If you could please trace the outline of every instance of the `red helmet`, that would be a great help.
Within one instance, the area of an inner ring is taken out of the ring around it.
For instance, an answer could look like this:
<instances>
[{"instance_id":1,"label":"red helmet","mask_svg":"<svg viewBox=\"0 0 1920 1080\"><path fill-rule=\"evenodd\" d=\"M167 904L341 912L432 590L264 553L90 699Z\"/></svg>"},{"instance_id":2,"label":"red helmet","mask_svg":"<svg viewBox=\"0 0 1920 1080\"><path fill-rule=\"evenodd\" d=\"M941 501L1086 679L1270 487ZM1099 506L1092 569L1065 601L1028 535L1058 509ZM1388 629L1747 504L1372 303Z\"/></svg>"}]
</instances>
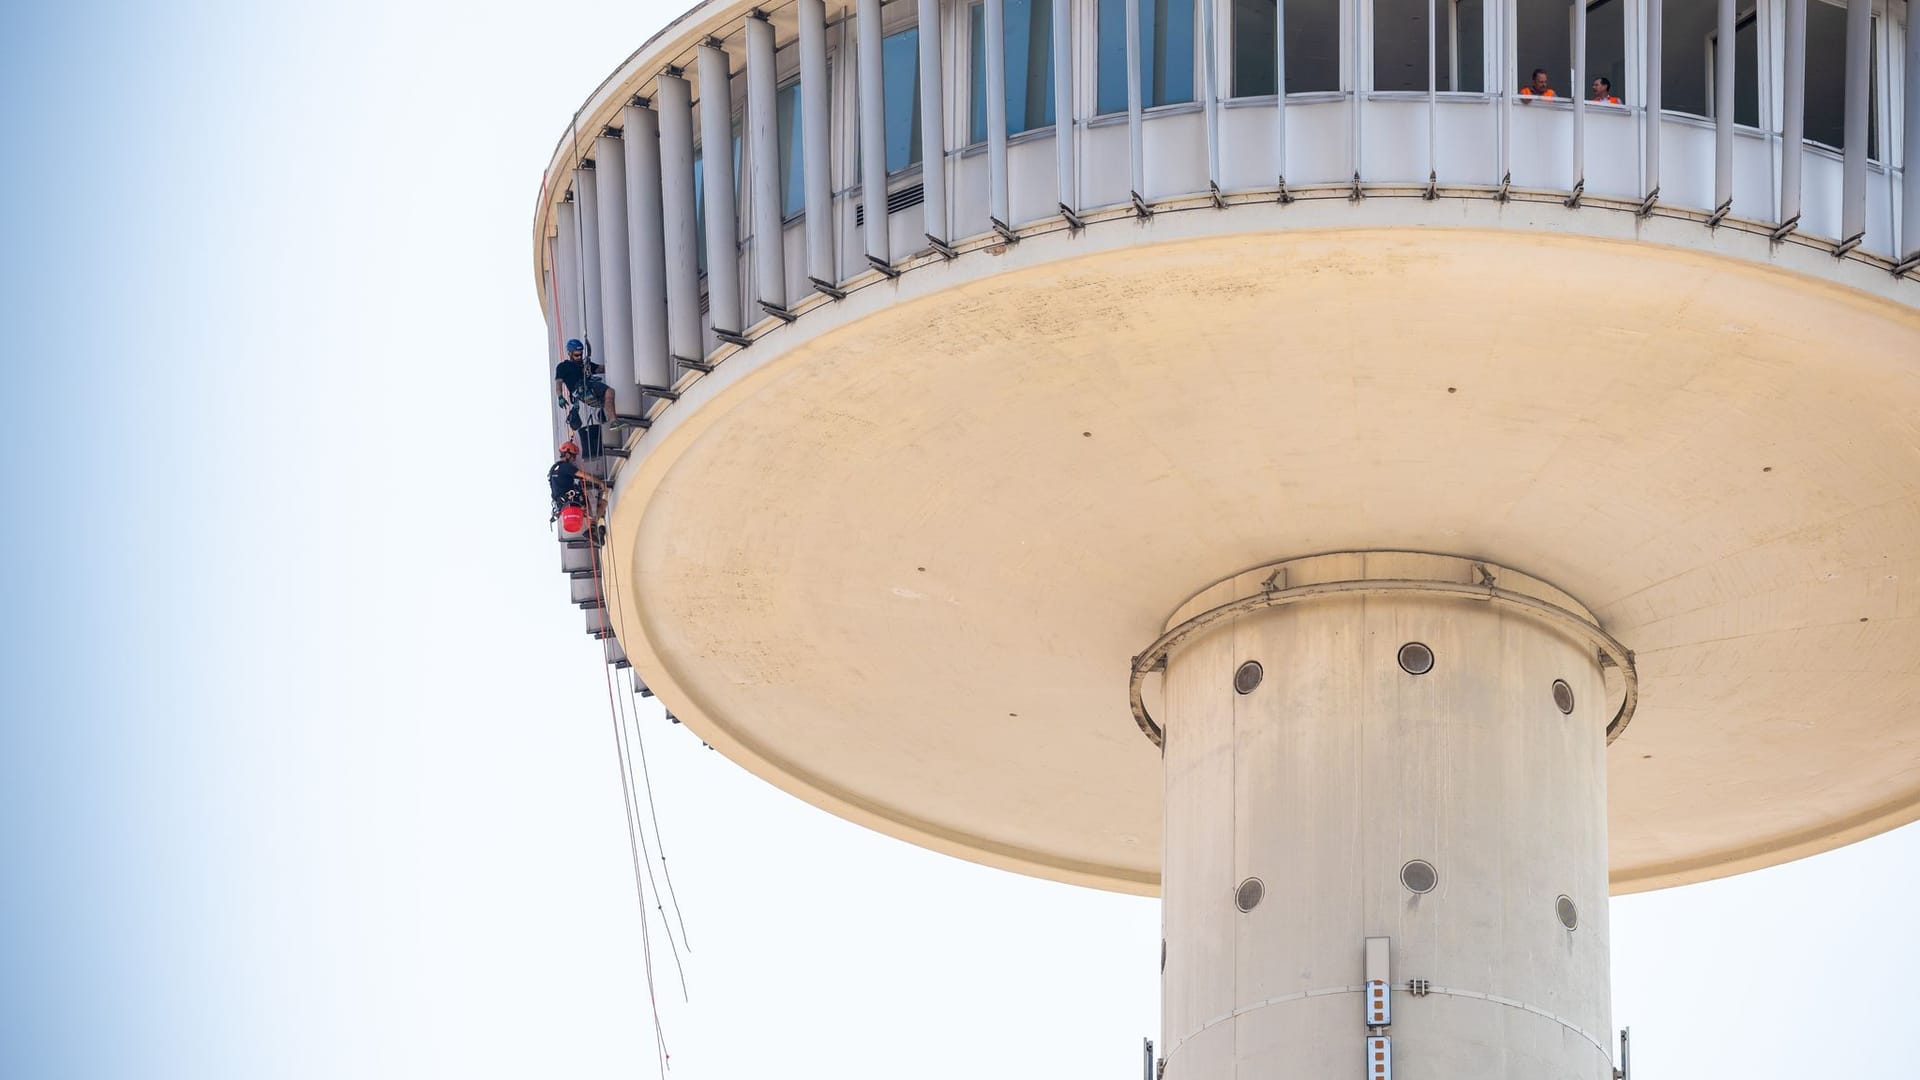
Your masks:
<instances>
[{"instance_id":1,"label":"red helmet","mask_svg":"<svg viewBox=\"0 0 1920 1080\"><path fill-rule=\"evenodd\" d=\"M577 455L579 452L579 448L573 440L569 439L561 444L558 449L558 453L563 457Z\"/></svg>"}]
</instances>

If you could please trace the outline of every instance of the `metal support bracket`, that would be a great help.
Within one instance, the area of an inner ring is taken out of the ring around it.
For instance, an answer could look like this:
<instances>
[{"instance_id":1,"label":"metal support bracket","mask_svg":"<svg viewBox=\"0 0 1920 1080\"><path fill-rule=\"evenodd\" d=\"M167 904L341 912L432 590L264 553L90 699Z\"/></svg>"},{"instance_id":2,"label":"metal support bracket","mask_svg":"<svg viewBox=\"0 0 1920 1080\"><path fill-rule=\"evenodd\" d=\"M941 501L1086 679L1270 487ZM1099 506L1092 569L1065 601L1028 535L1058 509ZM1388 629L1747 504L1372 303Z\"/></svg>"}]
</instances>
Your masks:
<instances>
[{"instance_id":1,"label":"metal support bracket","mask_svg":"<svg viewBox=\"0 0 1920 1080\"><path fill-rule=\"evenodd\" d=\"M1209 186L1210 198L1215 209L1223 210L1228 208L1218 184L1210 181Z\"/></svg>"},{"instance_id":2,"label":"metal support bracket","mask_svg":"<svg viewBox=\"0 0 1920 1080\"><path fill-rule=\"evenodd\" d=\"M739 332L715 328L714 332L717 338L723 342L745 348L752 344L752 339Z\"/></svg>"},{"instance_id":3,"label":"metal support bracket","mask_svg":"<svg viewBox=\"0 0 1920 1080\"><path fill-rule=\"evenodd\" d=\"M1365 198L1360 175L1357 171L1353 174L1349 196L1350 201L1358 202Z\"/></svg>"},{"instance_id":4,"label":"metal support bracket","mask_svg":"<svg viewBox=\"0 0 1920 1080\"><path fill-rule=\"evenodd\" d=\"M1796 214L1791 218L1782 222L1771 231L1770 238L1773 242L1784 242L1797 228L1802 216Z\"/></svg>"},{"instance_id":5,"label":"metal support bracket","mask_svg":"<svg viewBox=\"0 0 1920 1080\"><path fill-rule=\"evenodd\" d=\"M1656 187L1649 192L1636 211L1638 217L1644 218L1652 214L1660 196L1660 189Z\"/></svg>"},{"instance_id":6,"label":"metal support bracket","mask_svg":"<svg viewBox=\"0 0 1920 1080\"><path fill-rule=\"evenodd\" d=\"M958 251L946 242L928 233L926 239L932 250L946 260L957 259Z\"/></svg>"},{"instance_id":7,"label":"metal support bracket","mask_svg":"<svg viewBox=\"0 0 1920 1080\"><path fill-rule=\"evenodd\" d=\"M847 293L835 285L815 277L809 277L809 284L817 291L837 301L845 298Z\"/></svg>"},{"instance_id":8,"label":"metal support bracket","mask_svg":"<svg viewBox=\"0 0 1920 1080\"><path fill-rule=\"evenodd\" d=\"M1005 223L996 218L990 216L989 220L992 228L997 235L1001 237L1004 242L1010 245L1018 243L1020 239L1019 235Z\"/></svg>"},{"instance_id":9,"label":"metal support bracket","mask_svg":"<svg viewBox=\"0 0 1920 1080\"><path fill-rule=\"evenodd\" d=\"M776 318L785 323L791 323L797 320L797 316L786 308L764 301L758 301L759 305L763 312Z\"/></svg>"},{"instance_id":10,"label":"metal support bracket","mask_svg":"<svg viewBox=\"0 0 1920 1080\"><path fill-rule=\"evenodd\" d=\"M1861 245L1864 239L1864 232L1860 232L1836 245L1833 254L1835 258L1842 258Z\"/></svg>"},{"instance_id":11,"label":"metal support bracket","mask_svg":"<svg viewBox=\"0 0 1920 1080\"><path fill-rule=\"evenodd\" d=\"M1708 229L1717 228L1730 213L1732 201L1730 198L1714 210L1706 222Z\"/></svg>"},{"instance_id":12,"label":"metal support bracket","mask_svg":"<svg viewBox=\"0 0 1920 1080\"><path fill-rule=\"evenodd\" d=\"M1892 275L1900 277L1920 268L1920 251L1917 252L1894 264L1892 268Z\"/></svg>"},{"instance_id":13,"label":"metal support bracket","mask_svg":"<svg viewBox=\"0 0 1920 1080\"><path fill-rule=\"evenodd\" d=\"M1427 201L1432 201L1436 200L1438 196L1437 187L1437 171L1430 170L1430 174L1428 183L1423 193L1423 199Z\"/></svg>"},{"instance_id":14,"label":"metal support bracket","mask_svg":"<svg viewBox=\"0 0 1920 1080\"><path fill-rule=\"evenodd\" d=\"M666 387L654 386L642 384L637 388L647 395L670 401L677 401L680 396L678 392ZM675 361L684 365L688 362L675 356Z\"/></svg>"},{"instance_id":15,"label":"metal support bracket","mask_svg":"<svg viewBox=\"0 0 1920 1080\"><path fill-rule=\"evenodd\" d=\"M1562 203L1568 208L1579 208L1584 191L1584 178L1581 178L1574 186L1569 196Z\"/></svg>"},{"instance_id":16,"label":"metal support bracket","mask_svg":"<svg viewBox=\"0 0 1920 1080\"><path fill-rule=\"evenodd\" d=\"M878 271L890 280L897 279L901 274L901 270L895 267L889 262L872 255L867 255L867 262L871 268Z\"/></svg>"},{"instance_id":17,"label":"metal support bracket","mask_svg":"<svg viewBox=\"0 0 1920 1080\"><path fill-rule=\"evenodd\" d=\"M1505 203L1511 200L1511 172L1502 175L1495 197L1498 202Z\"/></svg>"},{"instance_id":18,"label":"metal support bracket","mask_svg":"<svg viewBox=\"0 0 1920 1080\"><path fill-rule=\"evenodd\" d=\"M1288 186L1283 174L1277 177L1277 201L1284 206L1290 204L1296 200L1288 188Z\"/></svg>"},{"instance_id":19,"label":"metal support bracket","mask_svg":"<svg viewBox=\"0 0 1920 1080\"><path fill-rule=\"evenodd\" d=\"M1085 228L1085 223L1075 211L1064 203L1059 203L1058 208L1059 212L1068 225L1071 231L1078 231Z\"/></svg>"},{"instance_id":20,"label":"metal support bracket","mask_svg":"<svg viewBox=\"0 0 1920 1080\"><path fill-rule=\"evenodd\" d=\"M1135 190L1130 193L1132 207L1137 218L1144 220L1153 217L1153 210L1141 194Z\"/></svg>"},{"instance_id":21,"label":"metal support bracket","mask_svg":"<svg viewBox=\"0 0 1920 1080\"><path fill-rule=\"evenodd\" d=\"M685 359L679 359L679 363L683 368L699 372L703 374L710 374L714 369L714 365L701 361Z\"/></svg>"}]
</instances>

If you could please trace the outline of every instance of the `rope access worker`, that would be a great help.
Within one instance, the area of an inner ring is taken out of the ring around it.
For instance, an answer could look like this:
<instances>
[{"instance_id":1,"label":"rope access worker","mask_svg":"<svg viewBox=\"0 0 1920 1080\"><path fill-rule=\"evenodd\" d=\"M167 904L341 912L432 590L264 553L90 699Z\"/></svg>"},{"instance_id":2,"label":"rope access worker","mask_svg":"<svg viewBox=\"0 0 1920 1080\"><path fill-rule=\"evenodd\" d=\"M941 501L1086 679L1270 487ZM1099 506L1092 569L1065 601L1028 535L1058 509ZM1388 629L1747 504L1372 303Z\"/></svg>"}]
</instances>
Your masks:
<instances>
[{"instance_id":1,"label":"rope access worker","mask_svg":"<svg viewBox=\"0 0 1920 1080\"><path fill-rule=\"evenodd\" d=\"M566 410L566 422L584 448L587 458L600 457L602 448L602 426L615 412L614 391L601 378L604 369L586 357L584 343L573 337L566 342L567 357L555 367L555 384L558 406Z\"/></svg>"},{"instance_id":2,"label":"rope access worker","mask_svg":"<svg viewBox=\"0 0 1920 1080\"><path fill-rule=\"evenodd\" d=\"M606 483L580 467L576 460L581 449L570 438L558 447L558 459L550 469L548 475L552 505L552 520L559 520L563 536L578 537L587 531L587 489L607 491Z\"/></svg>"}]
</instances>

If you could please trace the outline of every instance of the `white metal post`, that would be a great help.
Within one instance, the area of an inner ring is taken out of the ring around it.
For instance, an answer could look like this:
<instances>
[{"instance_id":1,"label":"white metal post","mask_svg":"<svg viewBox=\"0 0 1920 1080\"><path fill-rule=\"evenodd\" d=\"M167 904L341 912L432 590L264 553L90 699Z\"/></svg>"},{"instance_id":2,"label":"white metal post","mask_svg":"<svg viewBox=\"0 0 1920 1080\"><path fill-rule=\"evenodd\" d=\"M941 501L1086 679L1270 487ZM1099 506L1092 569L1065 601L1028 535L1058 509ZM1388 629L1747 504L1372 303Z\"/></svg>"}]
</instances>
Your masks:
<instances>
[{"instance_id":1,"label":"white metal post","mask_svg":"<svg viewBox=\"0 0 1920 1080\"><path fill-rule=\"evenodd\" d=\"M864 246L869 262L884 269L891 266L888 216L882 19L880 0L857 0L856 39L862 196L864 207Z\"/></svg>"},{"instance_id":2,"label":"white metal post","mask_svg":"<svg viewBox=\"0 0 1920 1080\"><path fill-rule=\"evenodd\" d=\"M693 175L694 150L690 84L676 73L661 76L657 81L657 102L659 114L667 317L670 352L676 361L699 360L705 355L699 304L698 244Z\"/></svg>"},{"instance_id":3,"label":"white metal post","mask_svg":"<svg viewBox=\"0 0 1920 1080\"><path fill-rule=\"evenodd\" d=\"M985 85L984 92L987 135L990 225L1004 235L1010 235L1010 200L1007 155L1007 121L1004 0L984 0L983 39Z\"/></svg>"},{"instance_id":4,"label":"white metal post","mask_svg":"<svg viewBox=\"0 0 1920 1080\"><path fill-rule=\"evenodd\" d=\"M637 384L667 388L675 378L668 348L664 227L661 188L661 165L658 116L650 107L634 103L622 109L627 187L634 371ZM643 403L633 402L636 415Z\"/></svg>"},{"instance_id":5,"label":"white metal post","mask_svg":"<svg viewBox=\"0 0 1920 1080\"><path fill-rule=\"evenodd\" d=\"M573 188L577 213L579 218L580 267L584 308L583 335L588 341L593 358L598 362L603 335L603 312L601 298L597 185L592 167L588 162L573 170Z\"/></svg>"},{"instance_id":6,"label":"white metal post","mask_svg":"<svg viewBox=\"0 0 1920 1080\"><path fill-rule=\"evenodd\" d=\"M750 169L754 227L751 250L757 305L768 314L785 314L787 304L783 226L782 174L778 125L778 104L774 31L767 19L757 13L746 18L748 113L752 164Z\"/></svg>"},{"instance_id":7,"label":"white metal post","mask_svg":"<svg viewBox=\"0 0 1920 1080\"><path fill-rule=\"evenodd\" d=\"M596 165L593 171L598 211L598 249L602 307L602 339L598 344L599 362L605 367L607 385L613 389L615 409L625 408L625 415L640 416L634 365L631 274L628 246L629 227L626 197L625 155L623 139L602 134L593 141Z\"/></svg>"},{"instance_id":8,"label":"white metal post","mask_svg":"<svg viewBox=\"0 0 1920 1080\"><path fill-rule=\"evenodd\" d=\"M805 214L804 225L809 279L818 287L832 288L839 280L834 258L830 147L830 111L831 89L828 78L824 0L797 0L800 45L802 154Z\"/></svg>"},{"instance_id":9,"label":"white metal post","mask_svg":"<svg viewBox=\"0 0 1920 1080\"><path fill-rule=\"evenodd\" d=\"M1285 0L1275 0L1276 33L1274 42L1276 69L1276 104L1274 118L1275 162L1276 176L1284 192L1287 167L1286 80L1286 59Z\"/></svg>"},{"instance_id":10,"label":"white metal post","mask_svg":"<svg viewBox=\"0 0 1920 1080\"><path fill-rule=\"evenodd\" d=\"M1073 221L1078 206L1075 178L1074 117L1075 110L1074 87L1072 0L1051 0L1053 7L1053 47L1057 197L1060 208Z\"/></svg>"},{"instance_id":11,"label":"white metal post","mask_svg":"<svg viewBox=\"0 0 1920 1080\"><path fill-rule=\"evenodd\" d=\"M1731 209L1734 147L1735 81L1735 48L1736 0L1718 0L1717 15L1717 31L1714 72L1715 169L1714 222Z\"/></svg>"},{"instance_id":12,"label":"white metal post","mask_svg":"<svg viewBox=\"0 0 1920 1080\"><path fill-rule=\"evenodd\" d=\"M920 102L924 233L937 249L946 247L949 238L945 165L946 155L945 135L944 64L940 0L918 0L918 44L920 67Z\"/></svg>"},{"instance_id":13,"label":"white metal post","mask_svg":"<svg viewBox=\"0 0 1920 1080\"><path fill-rule=\"evenodd\" d=\"M1126 0L1124 6L1127 71L1128 133L1130 152L1130 179L1131 191L1137 209L1145 205L1143 130L1142 45L1139 25L1141 0Z\"/></svg>"},{"instance_id":14,"label":"white metal post","mask_svg":"<svg viewBox=\"0 0 1920 1080\"><path fill-rule=\"evenodd\" d=\"M1208 179L1210 189L1218 199L1221 176L1220 129L1218 78L1218 43L1216 12L1216 0L1201 0L1201 58L1202 102L1205 126Z\"/></svg>"},{"instance_id":15,"label":"white metal post","mask_svg":"<svg viewBox=\"0 0 1920 1080\"><path fill-rule=\"evenodd\" d=\"M1662 70L1663 0L1648 0L1645 60L1646 91L1644 105L1644 152L1643 208L1650 210L1659 193L1660 127L1662 100Z\"/></svg>"},{"instance_id":16,"label":"white metal post","mask_svg":"<svg viewBox=\"0 0 1920 1080\"><path fill-rule=\"evenodd\" d=\"M1909 270L1920 264L1920 4L1908 0L1903 69L1903 144L1901 241L1896 249L1900 255L1900 265Z\"/></svg>"},{"instance_id":17,"label":"white metal post","mask_svg":"<svg viewBox=\"0 0 1920 1080\"><path fill-rule=\"evenodd\" d=\"M568 199L557 206L555 216L556 241L554 256L554 268L561 338L585 338L584 299L582 290L580 237L578 208L574 201Z\"/></svg>"},{"instance_id":18,"label":"white metal post","mask_svg":"<svg viewBox=\"0 0 1920 1080\"><path fill-rule=\"evenodd\" d=\"M1789 233L1801 217L1806 55L1806 0L1786 0L1784 11L1783 116L1780 174L1780 201L1777 236Z\"/></svg>"},{"instance_id":19,"label":"white metal post","mask_svg":"<svg viewBox=\"0 0 1920 1080\"><path fill-rule=\"evenodd\" d=\"M734 173L729 54L710 43L697 48L700 86L700 120L702 147L702 178L707 248L707 283L710 323L718 335L737 337L745 327L738 266L737 186Z\"/></svg>"},{"instance_id":20,"label":"white metal post","mask_svg":"<svg viewBox=\"0 0 1920 1080\"><path fill-rule=\"evenodd\" d=\"M1841 222L1841 250L1849 250L1863 240L1865 228L1870 73L1871 69L1871 0L1849 0L1846 12L1844 133Z\"/></svg>"},{"instance_id":21,"label":"white metal post","mask_svg":"<svg viewBox=\"0 0 1920 1080\"><path fill-rule=\"evenodd\" d=\"M1576 200L1584 188L1584 163L1586 144L1586 107L1589 95L1586 60L1588 24L1588 0L1573 0L1573 130L1571 171L1572 189Z\"/></svg>"}]
</instances>

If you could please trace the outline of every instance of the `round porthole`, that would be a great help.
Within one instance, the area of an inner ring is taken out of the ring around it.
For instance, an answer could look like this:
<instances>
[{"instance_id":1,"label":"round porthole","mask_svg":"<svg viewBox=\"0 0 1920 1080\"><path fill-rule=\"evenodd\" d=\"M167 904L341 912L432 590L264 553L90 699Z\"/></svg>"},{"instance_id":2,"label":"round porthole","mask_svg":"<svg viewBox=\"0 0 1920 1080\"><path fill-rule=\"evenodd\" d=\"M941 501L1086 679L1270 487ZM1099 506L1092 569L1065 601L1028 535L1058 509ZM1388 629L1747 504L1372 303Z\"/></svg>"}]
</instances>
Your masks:
<instances>
[{"instance_id":1,"label":"round porthole","mask_svg":"<svg viewBox=\"0 0 1920 1080\"><path fill-rule=\"evenodd\" d=\"M1556 679L1552 685L1552 695L1555 706L1564 714L1571 714L1574 707L1574 696L1571 687L1563 680Z\"/></svg>"},{"instance_id":2,"label":"round porthole","mask_svg":"<svg viewBox=\"0 0 1920 1080\"><path fill-rule=\"evenodd\" d=\"M1233 683L1236 693L1243 695L1250 693L1262 683L1264 673L1262 665L1256 661L1249 660L1240 665L1234 674Z\"/></svg>"},{"instance_id":3,"label":"round porthole","mask_svg":"<svg viewBox=\"0 0 1920 1080\"><path fill-rule=\"evenodd\" d=\"M1577 929L1578 919L1577 908L1571 898L1565 895L1560 895L1556 901L1556 913L1560 922L1567 930L1571 931Z\"/></svg>"},{"instance_id":4,"label":"round porthole","mask_svg":"<svg viewBox=\"0 0 1920 1080\"><path fill-rule=\"evenodd\" d=\"M1398 661L1403 670L1414 675L1423 675L1431 671L1434 665L1434 655L1429 647L1419 642L1408 642L1401 647L1398 653Z\"/></svg>"},{"instance_id":5,"label":"round porthole","mask_svg":"<svg viewBox=\"0 0 1920 1080\"><path fill-rule=\"evenodd\" d=\"M1259 904L1264 896L1264 883L1256 877L1249 877L1240 883L1236 891L1236 905L1241 912L1249 912Z\"/></svg>"},{"instance_id":6,"label":"round porthole","mask_svg":"<svg viewBox=\"0 0 1920 1080\"><path fill-rule=\"evenodd\" d=\"M1401 868L1400 879L1404 887L1415 894L1423 894L1431 891L1437 886L1437 871L1431 863L1423 860L1413 860L1408 862Z\"/></svg>"}]
</instances>

